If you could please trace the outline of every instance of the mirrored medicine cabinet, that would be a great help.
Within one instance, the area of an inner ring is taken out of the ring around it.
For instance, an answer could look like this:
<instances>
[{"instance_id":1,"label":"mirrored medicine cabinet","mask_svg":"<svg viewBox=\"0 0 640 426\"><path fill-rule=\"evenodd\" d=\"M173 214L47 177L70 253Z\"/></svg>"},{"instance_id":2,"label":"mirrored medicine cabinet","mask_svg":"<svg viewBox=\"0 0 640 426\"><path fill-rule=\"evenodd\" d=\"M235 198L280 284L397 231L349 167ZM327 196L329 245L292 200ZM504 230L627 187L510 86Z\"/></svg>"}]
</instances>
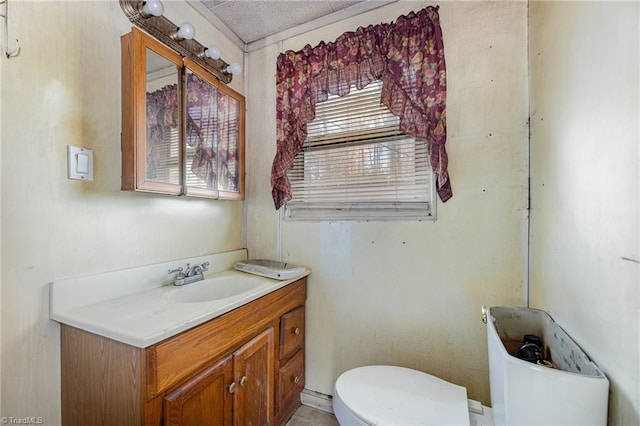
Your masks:
<instances>
[{"instance_id":1,"label":"mirrored medicine cabinet","mask_svg":"<svg viewBox=\"0 0 640 426\"><path fill-rule=\"evenodd\" d=\"M218 199L244 200L244 148L245 100L243 96L228 87L189 58L185 58L136 28L132 28L131 32L122 36L122 189L127 190Z\"/></svg>"}]
</instances>

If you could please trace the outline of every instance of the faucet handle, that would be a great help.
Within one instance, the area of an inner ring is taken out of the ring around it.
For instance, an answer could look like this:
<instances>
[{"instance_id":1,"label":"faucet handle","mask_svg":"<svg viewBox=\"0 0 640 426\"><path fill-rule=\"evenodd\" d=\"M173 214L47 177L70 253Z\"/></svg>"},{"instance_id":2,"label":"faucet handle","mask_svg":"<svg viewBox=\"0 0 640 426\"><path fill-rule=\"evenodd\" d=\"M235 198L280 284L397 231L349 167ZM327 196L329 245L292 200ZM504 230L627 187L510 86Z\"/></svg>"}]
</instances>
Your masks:
<instances>
[{"instance_id":1,"label":"faucet handle","mask_svg":"<svg viewBox=\"0 0 640 426\"><path fill-rule=\"evenodd\" d=\"M168 274L177 273L175 277L174 278L174 285L183 285L184 283L185 275L184 270L181 266L179 268L171 270L168 271Z\"/></svg>"},{"instance_id":2,"label":"faucet handle","mask_svg":"<svg viewBox=\"0 0 640 426\"><path fill-rule=\"evenodd\" d=\"M183 272L183 268L181 267L178 268L173 270L169 270L168 273L168 274L177 273L175 272L181 273Z\"/></svg>"},{"instance_id":3,"label":"faucet handle","mask_svg":"<svg viewBox=\"0 0 640 426\"><path fill-rule=\"evenodd\" d=\"M201 265L201 267L203 272L208 270L210 263L208 262L206 262Z\"/></svg>"}]
</instances>

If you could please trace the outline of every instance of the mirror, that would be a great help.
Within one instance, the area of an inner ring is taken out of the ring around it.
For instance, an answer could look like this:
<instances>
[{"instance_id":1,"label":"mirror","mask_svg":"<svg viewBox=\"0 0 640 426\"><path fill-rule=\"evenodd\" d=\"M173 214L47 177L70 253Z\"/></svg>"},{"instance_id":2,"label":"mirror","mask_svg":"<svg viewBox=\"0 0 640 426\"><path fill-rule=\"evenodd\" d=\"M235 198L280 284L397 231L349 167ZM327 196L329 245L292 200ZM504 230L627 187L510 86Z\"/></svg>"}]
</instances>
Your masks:
<instances>
[{"instance_id":1,"label":"mirror","mask_svg":"<svg viewBox=\"0 0 640 426\"><path fill-rule=\"evenodd\" d=\"M231 197L238 192L243 192L244 176L244 137L243 133L244 125L244 102L241 100L220 91L218 107L219 125L222 136L219 141L218 148L219 155L218 188L221 194Z\"/></svg>"},{"instance_id":2,"label":"mirror","mask_svg":"<svg viewBox=\"0 0 640 426\"><path fill-rule=\"evenodd\" d=\"M185 159L186 181L187 193L194 195L205 195L209 191L217 193L218 179L217 165L219 132L218 121L218 92L216 88L191 70L186 69L186 118Z\"/></svg>"},{"instance_id":3,"label":"mirror","mask_svg":"<svg viewBox=\"0 0 640 426\"><path fill-rule=\"evenodd\" d=\"M207 196L209 192L217 194L218 198L239 199L243 192L243 182L241 178L244 174L243 162L240 155L244 148L244 140L238 129L244 128L240 112L244 99L234 92L230 92L201 68L189 60L185 60L186 70L186 119L185 162L187 195Z\"/></svg>"},{"instance_id":4,"label":"mirror","mask_svg":"<svg viewBox=\"0 0 640 426\"><path fill-rule=\"evenodd\" d=\"M179 161L180 153L179 99L178 88L179 69L172 63L152 50L146 48L146 180L164 182L180 186L180 165Z\"/></svg>"}]
</instances>

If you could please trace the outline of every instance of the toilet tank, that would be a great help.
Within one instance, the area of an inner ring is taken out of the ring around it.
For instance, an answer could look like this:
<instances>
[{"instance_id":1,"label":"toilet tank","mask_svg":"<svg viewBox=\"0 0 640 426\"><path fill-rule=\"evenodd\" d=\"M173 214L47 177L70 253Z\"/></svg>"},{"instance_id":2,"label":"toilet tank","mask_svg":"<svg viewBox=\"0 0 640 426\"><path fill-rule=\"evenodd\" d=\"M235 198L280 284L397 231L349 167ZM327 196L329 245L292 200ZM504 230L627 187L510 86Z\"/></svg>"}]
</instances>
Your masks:
<instances>
[{"instance_id":1,"label":"toilet tank","mask_svg":"<svg viewBox=\"0 0 640 426\"><path fill-rule=\"evenodd\" d=\"M607 421L608 395L609 383L607 378L558 324L544 311L530 308L510 307L492 307L488 310L487 321L488 353L489 360L491 401L495 425L605 425ZM524 335L535 335L541 338L544 361L534 363L521 359L516 356L523 343Z\"/></svg>"}]
</instances>

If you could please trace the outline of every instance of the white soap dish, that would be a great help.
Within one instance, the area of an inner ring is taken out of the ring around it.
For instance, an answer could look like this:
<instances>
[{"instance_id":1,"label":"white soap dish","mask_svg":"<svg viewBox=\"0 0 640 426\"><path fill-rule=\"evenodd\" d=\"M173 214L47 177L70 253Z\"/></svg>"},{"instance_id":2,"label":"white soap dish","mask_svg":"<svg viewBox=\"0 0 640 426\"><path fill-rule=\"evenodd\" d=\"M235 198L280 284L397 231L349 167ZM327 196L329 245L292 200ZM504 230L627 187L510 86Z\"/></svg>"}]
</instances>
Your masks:
<instances>
[{"instance_id":1,"label":"white soap dish","mask_svg":"<svg viewBox=\"0 0 640 426\"><path fill-rule=\"evenodd\" d=\"M305 267L294 265L289 263L262 259L251 259L237 262L233 265L234 269L251 274L279 280L286 280L295 278L301 275L305 272Z\"/></svg>"}]
</instances>

